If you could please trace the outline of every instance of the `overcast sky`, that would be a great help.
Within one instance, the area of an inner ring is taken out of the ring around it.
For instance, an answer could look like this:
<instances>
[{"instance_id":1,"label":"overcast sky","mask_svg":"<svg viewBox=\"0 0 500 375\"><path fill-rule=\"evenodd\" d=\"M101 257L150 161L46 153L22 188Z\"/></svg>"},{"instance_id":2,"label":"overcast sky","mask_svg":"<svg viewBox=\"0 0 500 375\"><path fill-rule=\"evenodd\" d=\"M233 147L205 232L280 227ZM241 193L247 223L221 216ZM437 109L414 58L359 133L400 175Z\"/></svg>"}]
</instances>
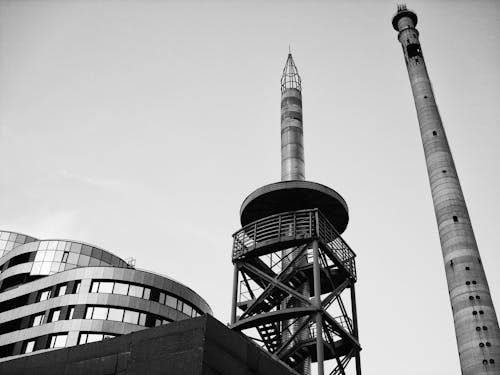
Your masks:
<instances>
[{"instance_id":1,"label":"overcast sky","mask_svg":"<svg viewBox=\"0 0 500 375\"><path fill-rule=\"evenodd\" d=\"M339 192L349 204L350 223L343 237L357 253L358 280L357 292L363 374L368 375L455 375L460 373L452 315L418 125L404 59L390 20L396 9L396 1L89 1L5 1L0 2L0 228L47 239L74 239L98 245L124 258L135 257L139 268L161 273L187 284L207 300L219 321L229 322L232 277L231 234L239 228L239 210L242 200L257 187L280 180L280 78L290 43L303 83L306 178L329 186ZM500 204L500 48L500 3L496 1L413 1L407 4L418 13L422 48L464 191L494 301L500 307L500 259L497 233Z\"/></svg>"}]
</instances>

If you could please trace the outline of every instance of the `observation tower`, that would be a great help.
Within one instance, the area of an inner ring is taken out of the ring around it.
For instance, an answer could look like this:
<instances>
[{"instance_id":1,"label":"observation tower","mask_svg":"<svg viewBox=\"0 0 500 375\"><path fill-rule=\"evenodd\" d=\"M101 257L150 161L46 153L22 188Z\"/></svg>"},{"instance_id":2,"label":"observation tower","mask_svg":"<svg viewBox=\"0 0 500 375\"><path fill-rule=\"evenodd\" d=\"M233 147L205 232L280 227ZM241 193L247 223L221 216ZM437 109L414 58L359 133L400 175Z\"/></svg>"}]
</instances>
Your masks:
<instances>
[{"instance_id":1,"label":"observation tower","mask_svg":"<svg viewBox=\"0 0 500 375\"><path fill-rule=\"evenodd\" d=\"M418 16L404 5L399 5L396 15L392 18L392 25L398 33L398 39L402 46L416 107L438 228L455 328L462 374L467 375L500 374L500 332L497 318L463 194L451 152L437 106L419 40L419 33L416 28Z\"/></svg>"},{"instance_id":2,"label":"observation tower","mask_svg":"<svg viewBox=\"0 0 500 375\"><path fill-rule=\"evenodd\" d=\"M232 259L234 270L231 321L230 327L234 330L243 332L272 354L302 374L310 374L312 362L317 362L318 375L325 374L324 361L335 360L331 375L344 374L351 359L355 358L356 375L361 375L355 293L356 272L355 263L355 254L341 236L348 224L348 211L346 203L340 195L329 187L305 179L302 109L302 94L301 79L291 53L289 52L281 80L281 182L265 185L252 192L243 202L240 212L241 229L233 235Z\"/></svg>"}]
</instances>

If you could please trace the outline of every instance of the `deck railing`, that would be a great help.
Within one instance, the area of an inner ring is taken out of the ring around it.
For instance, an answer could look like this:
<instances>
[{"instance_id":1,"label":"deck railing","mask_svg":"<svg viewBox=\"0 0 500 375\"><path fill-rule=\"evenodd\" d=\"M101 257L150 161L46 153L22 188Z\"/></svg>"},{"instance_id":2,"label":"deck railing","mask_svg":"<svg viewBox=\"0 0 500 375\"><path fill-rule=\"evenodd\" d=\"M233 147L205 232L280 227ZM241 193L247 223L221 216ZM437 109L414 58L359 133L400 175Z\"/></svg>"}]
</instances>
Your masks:
<instances>
[{"instance_id":1,"label":"deck railing","mask_svg":"<svg viewBox=\"0 0 500 375\"><path fill-rule=\"evenodd\" d=\"M344 265L348 271L354 278L356 277L355 262L355 254L328 220L318 209L309 209L305 210L292 211L269 216L259 220L252 222L233 234L233 260L239 259L252 255L251 253L256 250L265 246L283 242L304 239L311 239L316 238L326 245L338 258Z\"/></svg>"}]
</instances>

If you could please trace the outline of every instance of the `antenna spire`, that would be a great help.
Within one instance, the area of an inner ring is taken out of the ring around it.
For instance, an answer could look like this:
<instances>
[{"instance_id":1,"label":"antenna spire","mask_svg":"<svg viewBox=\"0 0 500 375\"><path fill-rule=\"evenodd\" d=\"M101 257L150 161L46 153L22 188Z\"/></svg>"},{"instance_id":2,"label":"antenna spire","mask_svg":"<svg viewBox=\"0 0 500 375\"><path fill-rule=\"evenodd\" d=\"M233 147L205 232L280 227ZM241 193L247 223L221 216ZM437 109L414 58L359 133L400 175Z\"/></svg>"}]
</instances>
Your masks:
<instances>
[{"instance_id":1,"label":"antenna spire","mask_svg":"<svg viewBox=\"0 0 500 375\"><path fill-rule=\"evenodd\" d=\"M288 89L296 89L301 91L301 79L296 66L293 59L290 46L289 47L289 53L283 70L283 74L281 80L281 93Z\"/></svg>"}]
</instances>

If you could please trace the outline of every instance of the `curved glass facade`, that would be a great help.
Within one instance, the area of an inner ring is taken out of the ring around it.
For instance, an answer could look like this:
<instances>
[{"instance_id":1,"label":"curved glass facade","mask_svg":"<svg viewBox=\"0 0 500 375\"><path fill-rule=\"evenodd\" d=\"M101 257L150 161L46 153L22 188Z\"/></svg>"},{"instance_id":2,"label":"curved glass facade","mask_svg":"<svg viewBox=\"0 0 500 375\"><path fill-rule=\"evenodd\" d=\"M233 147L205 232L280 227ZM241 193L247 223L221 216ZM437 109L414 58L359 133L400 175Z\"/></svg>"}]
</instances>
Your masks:
<instances>
[{"instance_id":1,"label":"curved glass facade","mask_svg":"<svg viewBox=\"0 0 500 375\"><path fill-rule=\"evenodd\" d=\"M142 270L138 270L124 260L106 250L80 242L64 240L40 240L21 234L1 231L0 239L0 360L43 350L47 350L93 342L176 321L213 313L207 303L197 294L185 285L166 277Z\"/></svg>"}]
</instances>

